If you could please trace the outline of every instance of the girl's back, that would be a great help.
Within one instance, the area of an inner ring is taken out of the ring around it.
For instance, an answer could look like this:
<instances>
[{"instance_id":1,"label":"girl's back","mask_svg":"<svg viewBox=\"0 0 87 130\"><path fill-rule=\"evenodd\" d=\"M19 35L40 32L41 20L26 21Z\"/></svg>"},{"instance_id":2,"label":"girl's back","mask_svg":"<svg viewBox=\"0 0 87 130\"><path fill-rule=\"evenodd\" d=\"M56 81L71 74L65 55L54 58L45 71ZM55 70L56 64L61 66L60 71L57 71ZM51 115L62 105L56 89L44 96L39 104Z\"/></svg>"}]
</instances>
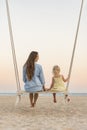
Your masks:
<instances>
[{"instance_id":1,"label":"girl's back","mask_svg":"<svg viewBox=\"0 0 87 130\"><path fill-rule=\"evenodd\" d=\"M62 80L62 76L58 76L60 77L56 77L52 78L54 79L54 84L51 90L52 91L64 91L66 88L64 84L64 81Z\"/></svg>"}]
</instances>

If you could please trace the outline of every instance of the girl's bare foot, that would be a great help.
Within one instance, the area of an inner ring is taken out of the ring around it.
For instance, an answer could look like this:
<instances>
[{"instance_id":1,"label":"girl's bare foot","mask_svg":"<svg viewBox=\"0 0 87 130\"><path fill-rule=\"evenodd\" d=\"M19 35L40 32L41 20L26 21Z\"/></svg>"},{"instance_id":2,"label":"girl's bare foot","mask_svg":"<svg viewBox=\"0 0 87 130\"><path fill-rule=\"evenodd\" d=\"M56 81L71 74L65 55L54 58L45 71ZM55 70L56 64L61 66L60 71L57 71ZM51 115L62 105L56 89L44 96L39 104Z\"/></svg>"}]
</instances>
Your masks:
<instances>
[{"instance_id":1,"label":"girl's bare foot","mask_svg":"<svg viewBox=\"0 0 87 130\"><path fill-rule=\"evenodd\" d=\"M65 99L69 98L68 97L67 93L65 96Z\"/></svg>"},{"instance_id":2,"label":"girl's bare foot","mask_svg":"<svg viewBox=\"0 0 87 130\"><path fill-rule=\"evenodd\" d=\"M67 101L70 102L70 98L67 98Z\"/></svg>"},{"instance_id":3,"label":"girl's bare foot","mask_svg":"<svg viewBox=\"0 0 87 130\"><path fill-rule=\"evenodd\" d=\"M65 95L65 100L66 98L67 102L70 102L70 97L69 99L68 95Z\"/></svg>"}]
</instances>

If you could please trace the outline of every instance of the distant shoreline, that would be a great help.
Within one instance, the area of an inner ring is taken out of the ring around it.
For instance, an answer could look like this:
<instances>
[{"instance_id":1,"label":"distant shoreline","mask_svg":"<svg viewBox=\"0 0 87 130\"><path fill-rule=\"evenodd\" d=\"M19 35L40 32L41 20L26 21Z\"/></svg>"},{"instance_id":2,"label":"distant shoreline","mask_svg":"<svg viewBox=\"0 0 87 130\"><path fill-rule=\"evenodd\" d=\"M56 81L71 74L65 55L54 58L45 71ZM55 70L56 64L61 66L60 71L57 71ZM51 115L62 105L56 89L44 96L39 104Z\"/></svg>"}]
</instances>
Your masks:
<instances>
[{"instance_id":1,"label":"distant shoreline","mask_svg":"<svg viewBox=\"0 0 87 130\"><path fill-rule=\"evenodd\" d=\"M8 92L4 93L2 92L1 91L0 96L16 96L18 94L15 92L10 92L6 93ZM70 96L87 96L87 93L69 93ZM53 94L49 93L45 93L47 94L40 93L40 96L51 96ZM61 93L57 93L58 96L63 96L65 94ZM28 94L28 93L27 92L27 94ZM24 93L24 95L25 95L25 94Z\"/></svg>"}]
</instances>

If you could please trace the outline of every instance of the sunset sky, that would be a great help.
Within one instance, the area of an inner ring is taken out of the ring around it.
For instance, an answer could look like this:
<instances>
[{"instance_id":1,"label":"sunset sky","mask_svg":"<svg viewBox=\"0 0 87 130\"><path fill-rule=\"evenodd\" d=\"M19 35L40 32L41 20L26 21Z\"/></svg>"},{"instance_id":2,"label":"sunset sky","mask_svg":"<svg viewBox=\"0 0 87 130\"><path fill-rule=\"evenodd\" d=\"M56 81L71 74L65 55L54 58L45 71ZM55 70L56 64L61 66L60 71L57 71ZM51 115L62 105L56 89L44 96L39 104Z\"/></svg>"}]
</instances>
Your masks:
<instances>
[{"instance_id":1,"label":"sunset sky","mask_svg":"<svg viewBox=\"0 0 87 130\"><path fill-rule=\"evenodd\" d=\"M61 74L63 74L65 78L66 77L67 77L69 69L72 52L75 36L78 19L81 2L81 0L8 0L9 4L11 19L15 48L20 80L22 90L24 84L22 78L22 68L30 52L34 50L39 52L39 59L38 63L42 65L44 73L46 83L46 87L49 87L51 82L52 74L52 67L55 65L59 65L61 69ZM15 92L17 91L14 70L12 55L11 48L9 33L7 17L6 9L5 0L0 0L0 55L0 92ZM70 81L69 90L70 92L74 92L87 93L87 0L84 0L84 2L81 20L78 37L75 55L72 70Z\"/></svg>"}]
</instances>

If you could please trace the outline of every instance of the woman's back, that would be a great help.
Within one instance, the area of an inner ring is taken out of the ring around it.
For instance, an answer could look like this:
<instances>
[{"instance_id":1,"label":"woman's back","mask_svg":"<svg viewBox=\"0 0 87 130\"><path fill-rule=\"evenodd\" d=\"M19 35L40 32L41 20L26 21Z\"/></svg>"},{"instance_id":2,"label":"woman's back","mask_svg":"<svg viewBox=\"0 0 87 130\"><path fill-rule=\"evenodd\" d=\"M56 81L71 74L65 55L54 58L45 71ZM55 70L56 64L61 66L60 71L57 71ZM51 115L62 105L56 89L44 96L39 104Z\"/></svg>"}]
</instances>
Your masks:
<instances>
[{"instance_id":1,"label":"woman's back","mask_svg":"<svg viewBox=\"0 0 87 130\"><path fill-rule=\"evenodd\" d=\"M42 66L36 63L35 62L35 67L34 74L31 80L28 79L26 71L26 66L23 67L23 80L25 83L25 85L24 86L26 91L39 91L43 90L43 87L45 82L43 73Z\"/></svg>"}]
</instances>

